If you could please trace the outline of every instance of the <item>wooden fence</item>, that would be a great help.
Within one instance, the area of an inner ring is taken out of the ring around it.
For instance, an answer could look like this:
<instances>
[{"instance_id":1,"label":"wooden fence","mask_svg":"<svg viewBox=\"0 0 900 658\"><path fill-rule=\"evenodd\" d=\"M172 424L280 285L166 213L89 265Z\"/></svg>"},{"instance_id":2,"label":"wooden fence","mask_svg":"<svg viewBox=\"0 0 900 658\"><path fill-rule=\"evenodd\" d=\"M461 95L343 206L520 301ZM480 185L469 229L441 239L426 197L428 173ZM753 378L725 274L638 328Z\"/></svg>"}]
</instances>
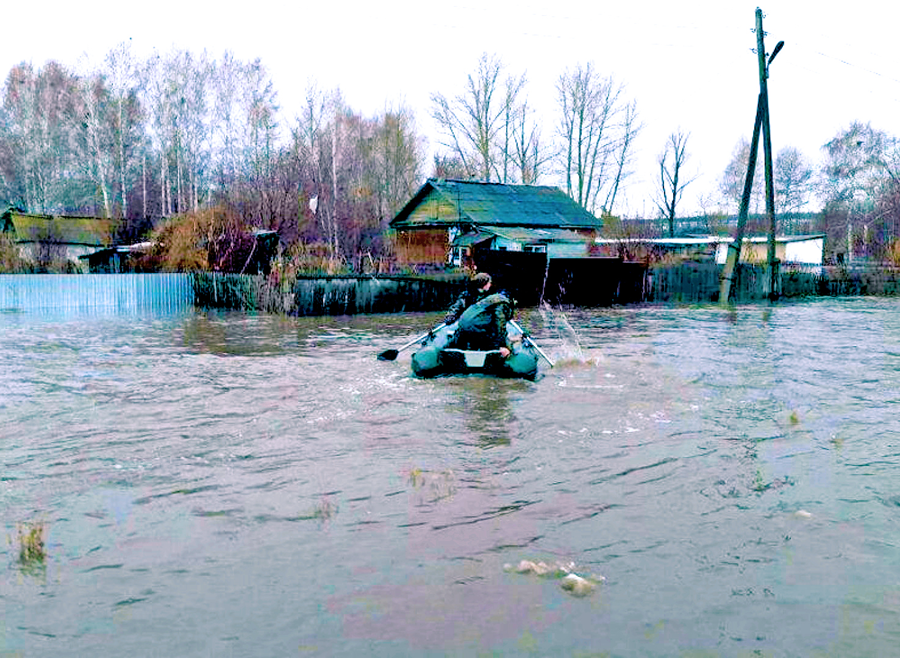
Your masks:
<instances>
[{"instance_id":1,"label":"wooden fence","mask_svg":"<svg viewBox=\"0 0 900 658\"><path fill-rule=\"evenodd\" d=\"M193 275L197 306L209 308L225 308L271 312L302 316L349 315L368 313L391 313L440 310L449 307L461 291L465 279L462 275L445 279L431 279L407 277L319 276L300 277L294 282L276 283L262 276L213 273L200 273Z\"/></svg>"},{"instance_id":2,"label":"wooden fence","mask_svg":"<svg viewBox=\"0 0 900 658\"><path fill-rule=\"evenodd\" d=\"M900 270L888 267L874 267L850 269L845 268L816 266L785 268L779 272L776 281L776 290L779 297L788 298L812 296L900 295ZM645 301L660 302L680 302L689 303L718 301L719 285L722 266L710 261L699 261L648 268ZM765 266L741 263L737 269L732 288L732 300L738 302L749 302L767 299L768 273Z\"/></svg>"}]
</instances>

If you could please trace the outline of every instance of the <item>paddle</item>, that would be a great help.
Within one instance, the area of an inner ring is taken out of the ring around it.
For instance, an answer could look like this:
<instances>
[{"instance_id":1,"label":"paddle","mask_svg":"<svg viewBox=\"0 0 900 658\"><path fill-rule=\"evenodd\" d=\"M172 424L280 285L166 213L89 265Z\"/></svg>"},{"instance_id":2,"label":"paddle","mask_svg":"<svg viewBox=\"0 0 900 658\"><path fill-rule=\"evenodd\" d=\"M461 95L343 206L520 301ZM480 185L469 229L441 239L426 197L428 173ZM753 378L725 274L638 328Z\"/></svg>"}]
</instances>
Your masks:
<instances>
[{"instance_id":1,"label":"paddle","mask_svg":"<svg viewBox=\"0 0 900 658\"><path fill-rule=\"evenodd\" d=\"M519 325L514 320L509 320L509 323L518 331L522 334L524 340L528 343L538 352L540 356L544 358L551 367L553 367L554 363L541 349Z\"/></svg>"},{"instance_id":2,"label":"paddle","mask_svg":"<svg viewBox=\"0 0 900 658\"><path fill-rule=\"evenodd\" d=\"M432 329L427 333L420 336L414 339L397 349L388 349L377 355L378 360L392 361L396 359L400 352L409 347L425 339L433 333L445 327L446 323L441 323Z\"/></svg>"}]
</instances>

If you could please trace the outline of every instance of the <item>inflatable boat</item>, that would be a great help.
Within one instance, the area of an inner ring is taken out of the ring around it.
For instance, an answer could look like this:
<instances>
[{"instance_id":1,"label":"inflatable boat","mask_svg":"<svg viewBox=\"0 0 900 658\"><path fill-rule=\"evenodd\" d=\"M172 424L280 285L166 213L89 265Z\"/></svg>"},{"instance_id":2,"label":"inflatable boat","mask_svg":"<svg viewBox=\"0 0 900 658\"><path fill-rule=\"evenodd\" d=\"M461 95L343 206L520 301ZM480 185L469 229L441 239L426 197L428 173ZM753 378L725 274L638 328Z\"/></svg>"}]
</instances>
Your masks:
<instances>
[{"instance_id":1,"label":"inflatable boat","mask_svg":"<svg viewBox=\"0 0 900 658\"><path fill-rule=\"evenodd\" d=\"M431 333L423 340L422 345L412 356L411 363L413 374L422 378L456 375L481 374L509 378L535 379L538 371L538 355L528 341L515 342L511 353L505 360L498 349L485 351L454 348L450 346L457 329L457 322L439 328ZM509 336L516 336L520 334L507 324L507 331Z\"/></svg>"}]
</instances>

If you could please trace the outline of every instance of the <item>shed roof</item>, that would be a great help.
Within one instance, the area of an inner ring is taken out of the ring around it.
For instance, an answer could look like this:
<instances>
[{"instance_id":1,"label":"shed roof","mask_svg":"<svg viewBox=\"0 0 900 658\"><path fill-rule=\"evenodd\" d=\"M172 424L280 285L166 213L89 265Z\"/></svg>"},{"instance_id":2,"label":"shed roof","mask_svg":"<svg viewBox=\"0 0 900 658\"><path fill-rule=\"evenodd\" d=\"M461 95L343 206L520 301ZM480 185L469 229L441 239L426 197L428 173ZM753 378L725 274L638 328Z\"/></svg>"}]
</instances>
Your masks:
<instances>
[{"instance_id":1,"label":"shed roof","mask_svg":"<svg viewBox=\"0 0 900 658\"><path fill-rule=\"evenodd\" d=\"M602 222L575 202L558 188L549 186L514 185L438 179L428 179L413 197L389 223L394 228L404 228L447 225L465 223L481 226L514 226L532 228L561 228L599 230L602 226ZM427 213L414 213L418 208L431 200L454 207L456 212L435 217Z\"/></svg>"},{"instance_id":2,"label":"shed roof","mask_svg":"<svg viewBox=\"0 0 900 658\"><path fill-rule=\"evenodd\" d=\"M502 238L513 241L541 243L549 242L558 243L584 243L589 239L583 235L571 230L554 228L540 228L502 227L491 227L486 230Z\"/></svg>"},{"instance_id":3,"label":"shed roof","mask_svg":"<svg viewBox=\"0 0 900 658\"><path fill-rule=\"evenodd\" d=\"M595 238L594 243L599 244L632 243L647 244L657 244L667 246L696 246L710 244L721 244L733 242L734 238L729 236L694 236L689 237L645 238ZM825 239L825 234L809 234L807 235L784 235L776 236L776 243L787 243L820 240ZM753 243L763 243L768 241L768 236L744 236L742 241Z\"/></svg>"},{"instance_id":4,"label":"shed roof","mask_svg":"<svg viewBox=\"0 0 900 658\"><path fill-rule=\"evenodd\" d=\"M27 213L8 208L0 217L0 231L11 235L17 243L26 243L47 240L60 244L102 247L110 243L114 225L114 220L100 218L79 216L59 216Z\"/></svg>"}]
</instances>

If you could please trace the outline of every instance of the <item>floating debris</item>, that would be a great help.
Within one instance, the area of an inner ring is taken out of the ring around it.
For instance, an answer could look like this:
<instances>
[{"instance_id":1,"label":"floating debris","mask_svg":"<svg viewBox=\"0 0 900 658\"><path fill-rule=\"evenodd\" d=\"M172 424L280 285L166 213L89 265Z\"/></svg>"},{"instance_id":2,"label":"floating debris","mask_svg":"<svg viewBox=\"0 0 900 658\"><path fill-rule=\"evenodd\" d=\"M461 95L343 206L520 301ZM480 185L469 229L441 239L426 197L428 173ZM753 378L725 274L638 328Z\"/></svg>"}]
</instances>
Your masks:
<instances>
[{"instance_id":1,"label":"floating debris","mask_svg":"<svg viewBox=\"0 0 900 658\"><path fill-rule=\"evenodd\" d=\"M794 517L802 519L811 519L813 515L808 511L801 509L794 512Z\"/></svg>"},{"instance_id":2,"label":"floating debris","mask_svg":"<svg viewBox=\"0 0 900 658\"><path fill-rule=\"evenodd\" d=\"M573 562L548 564L542 561L538 562L534 562L529 560L522 560L514 569L519 574L532 573L539 576L561 577L571 573L575 566ZM510 571L514 568L510 565L505 565L505 570Z\"/></svg>"},{"instance_id":3,"label":"floating debris","mask_svg":"<svg viewBox=\"0 0 900 658\"><path fill-rule=\"evenodd\" d=\"M533 574L541 577L560 578L560 587L573 596L582 597L590 595L596 588L598 584L606 579L602 576L592 575L586 578L574 573L575 562L555 562L549 563L541 561L521 560L517 565L505 564L503 569L508 572L515 572L521 574Z\"/></svg>"},{"instance_id":4,"label":"floating debris","mask_svg":"<svg viewBox=\"0 0 900 658\"><path fill-rule=\"evenodd\" d=\"M568 591L574 596L579 597L583 597L592 593L596 587L595 583L574 573L571 573L562 578L560 585L562 589Z\"/></svg>"}]
</instances>

